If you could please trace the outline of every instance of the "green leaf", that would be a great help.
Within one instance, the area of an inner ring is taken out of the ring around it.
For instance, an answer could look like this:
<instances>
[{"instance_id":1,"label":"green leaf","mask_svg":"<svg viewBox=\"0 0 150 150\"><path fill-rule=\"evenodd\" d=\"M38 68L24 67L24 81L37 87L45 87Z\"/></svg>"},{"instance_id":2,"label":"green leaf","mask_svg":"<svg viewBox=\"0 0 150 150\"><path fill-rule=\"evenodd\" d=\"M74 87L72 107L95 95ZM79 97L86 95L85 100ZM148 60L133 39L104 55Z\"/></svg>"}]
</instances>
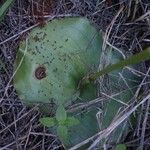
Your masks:
<instances>
[{"instance_id":1,"label":"green leaf","mask_svg":"<svg viewBox=\"0 0 150 150\"><path fill-rule=\"evenodd\" d=\"M96 118L96 114L98 110L94 109L91 109L87 111L86 110L82 112L82 110L81 110L77 112L74 112L79 115L76 116L77 118L80 122L81 123L72 126L68 126L69 134L69 143L67 146L67 144L65 145L68 149L72 146L74 146L79 143L87 139L88 138L89 138L95 134L99 131L98 124ZM88 147L87 147L83 147L85 148L80 148L84 150L88 149Z\"/></svg>"},{"instance_id":2,"label":"green leaf","mask_svg":"<svg viewBox=\"0 0 150 150\"><path fill-rule=\"evenodd\" d=\"M65 122L66 127L67 126L72 126L77 125L81 122L79 120L74 117L68 117Z\"/></svg>"},{"instance_id":3,"label":"green leaf","mask_svg":"<svg viewBox=\"0 0 150 150\"><path fill-rule=\"evenodd\" d=\"M63 105L59 105L56 111L56 119L58 122L65 121L67 117L67 114L65 109Z\"/></svg>"},{"instance_id":4,"label":"green leaf","mask_svg":"<svg viewBox=\"0 0 150 150\"><path fill-rule=\"evenodd\" d=\"M118 144L115 149L116 150L126 150L126 145L124 144Z\"/></svg>"},{"instance_id":5,"label":"green leaf","mask_svg":"<svg viewBox=\"0 0 150 150\"><path fill-rule=\"evenodd\" d=\"M94 80L99 77L112 71L117 70L129 65L133 65L138 63L142 61L150 60L150 48L146 48L148 49L144 50L141 52L132 56L131 56L128 58L124 60L120 60L119 62L108 66L100 71L97 72L90 75L89 78L90 80Z\"/></svg>"},{"instance_id":6,"label":"green leaf","mask_svg":"<svg viewBox=\"0 0 150 150\"><path fill-rule=\"evenodd\" d=\"M55 125L55 120L56 122L55 118L48 117L44 117L39 119L40 123L47 127L51 127Z\"/></svg>"},{"instance_id":7,"label":"green leaf","mask_svg":"<svg viewBox=\"0 0 150 150\"><path fill-rule=\"evenodd\" d=\"M93 25L89 21L87 18L81 17L68 17L61 19L55 19L51 21L47 22L47 24L41 28L37 27L30 31L27 37L27 39L20 42L16 56L16 59L14 65L14 72L17 70L14 77L14 82L13 82L19 97L25 97L21 100L32 104L37 103L42 103L46 105L48 104L50 99L53 99L55 104L59 105L60 103L64 104L71 100L76 100L80 91L77 91L78 84L82 77L89 73L89 70L96 71L99 64L99 58L101 50L102 38ZM17 69L20 64L21 60L22 60L21 66Z\"/></svg>"},{"instance_id":8,"label":"green leaf","mask_svg":"<svg viewBox=\"0 0 150 150\"><path fill-rule=\"evenodd\" d=\"M26 40L21 41L19 45L14 64L14 72L17 68L17 72L14 77L14 82L13 82L19 97L24 97L20 100L33 104L38 103L41 107L41 103L47 106L51 98L55 104L59 106L60 104L64 105L70 104L75 101L79 96L84 95L90 100L95 97L95 91L94 93L94 97L89 97L93 94L93 90L88 91L86 92L90 94L85 94L85 93L84 88L77 90L79 81L87 74L92 71L96 71L98 67L101 50L102 41L102 37L96 29L90 22L87 18L81 17L66 17L62 19L55 19L51 21L47 22L45 26L41 28L37 27L30 31L28 35ZM76 128L72 131L74 139L68 139L73 142L65 146L70 146L76 144L91 136L99 130L95 126L96 122L95 111L93 112L86 121L83 120L82 128L82 132L79 131L79 134L76 134L77 129L81 128ZM56 115L57 120L59 125L64 123L62 122L66 120L66 113L61 113L58 108ZM94 122L92 127L88 122ZM43 75L43 78L36 77L41 75ZM21 61L22 62L19 68L18 67ZM93 87L96 92L95 85L94 87ZM51 109L55 109L52 106ZM82 123L82 117L81 120ZM69 131L70 134L70 128Z\"/></svg>"},{"instance_id":9,"label":"green leaf","mask_svg":"<svg viewBox=\"0 0 150 150\"><path fill-rule=\"evenodd\" d=\"M66 126L60 125L59 125L57 129L57 134L61 141L65 144L69 143L68 142L68 130Z\"/></svg>"},{"instance_id":10,"label":"green leaf","mask_svg":"<svg viewBox=\"0 0 150 150\"><path fill-rule=\"evenodd\" d=\"M2 6L0 6L0 21L1 21L9 8L13 2L13 0L6 0Z\"/></svg>"}]
</instances>

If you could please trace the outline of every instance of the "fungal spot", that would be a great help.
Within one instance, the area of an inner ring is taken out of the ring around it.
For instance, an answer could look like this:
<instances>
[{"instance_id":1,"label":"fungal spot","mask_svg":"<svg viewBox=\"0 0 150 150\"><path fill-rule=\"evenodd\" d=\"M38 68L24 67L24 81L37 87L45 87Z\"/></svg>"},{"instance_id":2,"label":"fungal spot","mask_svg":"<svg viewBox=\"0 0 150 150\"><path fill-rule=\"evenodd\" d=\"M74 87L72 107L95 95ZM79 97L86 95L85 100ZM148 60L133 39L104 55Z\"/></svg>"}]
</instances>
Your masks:
<instances>
[{"instance_id":1,"label":"fungal spot","mask_svg":"<svg viewBox=\"0 0 150 150\"><path fill-rule=\"evenodd\" d=\"M67 40L69 39L65 39L65 42L69 41Z\"/></svg>"},{"instance_id":2,"label":"fungal spot","mask_svg":"<svg viewBox=\"0 0 150 150\"><path fill-rule=\"evenodd\" d=\"M36 34L33 38L35 42L41 41L40 40L40 39Z\"/></svg>"},{"instance_id":3,"label":"fungal spot","mask_svg":"<svg viewBox=\"0 0 150 150\"><path fill-rule=\"evenodd\" d=\"M45 62L44 64L47 65L45 64L49 65L49 62Z\"/></svg>"},{"instance_id":4,"label":"fungal spot","mask_svg":"<svg viewBox=\"0 0 150 150\"><path fill-rule=\"evenodd\" d=\"M34 51L31 52L32 55L36 55L36 52Z\"/></svg>"},{"instance_id":5,"label":"fungal spot","mask_svg":"<svg viewBox=\"0 0 150 150\"><path fill-rule=\"evenodd\" d=\"M56 67L53 71L53 72L57 72L58 69Z\"/></svg>"},{"instance_id":6,"label":"fungal spot","mask_svg":"<svg viewBox=\"0 0 150 150\"><path fill-rule=\"evenodd\" d=\"M46 77L46 71L45 67L41 66L40 65L37 69L36 67L35 74L36 79L40 80Z\"/></svg>"},{"instance_id":7,"label":"fungal spot","mask_svg":"<svg viewBox=\"0 0 150 150\"><path fill-rule=\"evenodd\" d=\"M47 35L48 34L44 33L43 38L44 39Z\"/></svg>"}]
</instances>

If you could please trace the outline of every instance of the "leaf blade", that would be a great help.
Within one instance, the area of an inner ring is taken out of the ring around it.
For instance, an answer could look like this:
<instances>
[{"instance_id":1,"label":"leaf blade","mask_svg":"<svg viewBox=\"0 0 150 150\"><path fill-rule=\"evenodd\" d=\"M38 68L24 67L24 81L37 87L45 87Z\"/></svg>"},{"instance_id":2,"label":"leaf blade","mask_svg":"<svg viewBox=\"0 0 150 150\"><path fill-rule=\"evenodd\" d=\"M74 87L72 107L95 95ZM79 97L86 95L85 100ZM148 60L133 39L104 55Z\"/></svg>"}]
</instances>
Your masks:
<instances>
[{"instance_id":1,"label":"leaf blade","mask_svg":"<svg viewBox=\"0 0 150 150\"><path fill-rule=\"evenodd\" d=\"M51 127L55 125L55 118L48 117L44 117L39 119L40 123L47 127Z\"/></svg>"},{"instance_id":2,"label":"leaf blade","mask_svg":"<svg viewBox=\"0 0 150 150\"><path fill-rule=\"evenodd\" d=\"M13 0L6 0L2 6L0 8L0 22L2 20L5 14L9 8L10 6L13 2Z\"/></svg>"},{"instance_id":3,"label":"leaf blade","mask_svg":"<svg viewBox=\"0 0 150 150\"><path fill-rule=\"evenodd\" d=\"M79 120L74 117L68 117L65 122L65 123L67 126L71 126L78 125L80 123Z\"/></svg>"},{"instance_id":4,"label":"leaf blade","mask_svg":"<svg viewBox=\"0 0 150 150\"><path fill-rule=\"evenodd\" d=\"M67 117L67 114L65 108L64 109L63 105L59 105L56 111L56 120L59 122L65 121Z\"/></svg>"},{"instance_id":5,"label":"leaf blade","mask_svg":"<svg viewBox=\"0 0 150 150\"><path fill-rule=\"evenodd\" d=\"M59 125L57 129L57 134L61 141L65 144L69 143L68 142L68 130L66 126L60 125Z\"/></svg>"}]
</instances>

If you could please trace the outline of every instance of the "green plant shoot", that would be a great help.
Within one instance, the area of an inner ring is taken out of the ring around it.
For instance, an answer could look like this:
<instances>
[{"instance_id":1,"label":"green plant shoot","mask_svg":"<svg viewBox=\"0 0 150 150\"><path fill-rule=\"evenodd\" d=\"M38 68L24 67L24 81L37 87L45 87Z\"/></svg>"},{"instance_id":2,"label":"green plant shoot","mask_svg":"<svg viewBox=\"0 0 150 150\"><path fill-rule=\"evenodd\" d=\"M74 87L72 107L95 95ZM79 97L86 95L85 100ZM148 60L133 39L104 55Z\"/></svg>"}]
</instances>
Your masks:
<instances>
[{"instance_id":1,"label":"green plant shoot","mask_svg":"<svg viewBox=\"0 0 150 150\"><path fill-rule=\"evenodd\" d=\"M144 50L141 52L132 56L131 56L128 58L124 60L119 61L119 62L108 66L102 70L92 74L87 78L90 80L97 80L95 79L101 76L106 74L115 70L117 70L129 65L133 65L138 63L142 61L150 60L150 48L146 48L148 49ZM85 79L87 79L86 77Z\"/></svg>"},{"instance_id":2,"label":"green plant shoot","mask_svg":"<svg viewBox=\"0 0 150 150\"><path fill-rule=\"evenodd\" d=\"M57 126L57 134L60 139L64 141L65 144L67 144L69 135L68 134L68 127L77 125L78 123L79 125L79 120L73 117L67 117L67 113L64 107L62 106L64 105L59 105L56 111L56 116L55 118L49 117L44 117L39 119L40 123L47 127L50 127Z\"/></svg>"},{"instance_id":3,"label":"green plant shoot","mask_svg":"<svg viewBox=\"0 0 150 150\"><path fill-rule=\"evenodd\" d=\"M109 65L100 71L93 73L92 74L88 76L83 78L81 82L80 82L78 87L79 87L85 84L90 83L90 81L94 81L99 77L115 70L122 69L123 67L136 64L142 61L150 60L150 48L147 48L147 49L141 52L123 60L121 60L117 63L110 65Z\"/></svg>"}]
</instances>

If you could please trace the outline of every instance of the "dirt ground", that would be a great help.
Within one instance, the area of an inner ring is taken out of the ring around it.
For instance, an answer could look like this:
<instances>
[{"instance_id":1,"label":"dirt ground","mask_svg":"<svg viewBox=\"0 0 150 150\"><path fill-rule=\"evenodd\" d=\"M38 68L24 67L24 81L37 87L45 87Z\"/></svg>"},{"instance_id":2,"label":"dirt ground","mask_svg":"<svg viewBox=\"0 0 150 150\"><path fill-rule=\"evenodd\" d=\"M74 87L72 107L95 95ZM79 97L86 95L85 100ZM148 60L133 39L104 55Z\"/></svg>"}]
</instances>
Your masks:
<instances>
[{"instance_id":1,"label":"dirt ground","mask_svg":"<svg viewBox=\"0 0 150 150\"><path fill-rule=\"evenodd\" d=\"M97 29L102 30L106 38L104 41L108 45L121 51L125 56L129 56L138 52L150 45L150 0L35 0L37 1L29 0L15 0L15 1L12 7L8 12L0 26L0 58L6 67L0 68L0 150L52 150L63 149L62 145L56 136L50 133L47 128L42 127L38 121L41 115L36 106L31 108L27 107L20 101L12 84L13 72L13 63L18 45L20 40L24 39L27 32L35 26L44 24L47 19L51 20L58 17L73 16L85 16L95 25ZM141 149L148 149L150 146L150 98L138 107L138 116L136 122L137 125L123 142L127 145L128 149L132 149L134 150L137 145L141 145ZM148 96L150 92L150 61L140 63L139 69L135 72L141 74L143 79L139 87L138 95L131 103L136 106L137 102L137 97L142 101L144 98ZM107 145L106 147L112 148L111 146Z\"/></svg>"}]
</instances>

